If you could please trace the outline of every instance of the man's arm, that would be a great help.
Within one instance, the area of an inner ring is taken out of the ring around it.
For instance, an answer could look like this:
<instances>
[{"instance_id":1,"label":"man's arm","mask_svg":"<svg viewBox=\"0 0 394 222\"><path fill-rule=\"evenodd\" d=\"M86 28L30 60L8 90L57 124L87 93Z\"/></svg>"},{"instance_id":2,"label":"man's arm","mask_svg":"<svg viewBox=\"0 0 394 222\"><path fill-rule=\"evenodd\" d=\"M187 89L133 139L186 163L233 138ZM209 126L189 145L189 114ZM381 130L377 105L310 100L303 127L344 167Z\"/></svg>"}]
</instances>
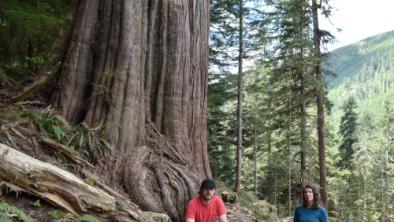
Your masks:
<instances>
[{"instance_id":1,"label":"man's arm","mask_svg":"<svg viewBox=\"0 0 394 222\"><path fill-rule=\"evenodd\" d=\"M227 219L226 214L222 214L224 215L219 216L219 222L227 222Z\"/></svg>"},{"instance_id":2,"label":"man's arm","mask_svg":"<svg viewBox=\"0 0 394 222\"><path fill-rule=\"evenodd\" d=\"M218 198L218 203L219 201L218 206L217 213L219 216L219 222L227 222L227 219L226 214L227 210L226 209L223 201L221 200L223 199Z\"/></svg>"},{"instance_id":3,"label":"man's arm","mask_svg":"<svg viewBox=\"0 0 394 222\"><path fill-rule=\"evenodd\" d=\"M195 222L196 210L194 206L194 205L189 202L189 203L186 208L185 217L185 222Z\"/></svg>"}]
</instances>

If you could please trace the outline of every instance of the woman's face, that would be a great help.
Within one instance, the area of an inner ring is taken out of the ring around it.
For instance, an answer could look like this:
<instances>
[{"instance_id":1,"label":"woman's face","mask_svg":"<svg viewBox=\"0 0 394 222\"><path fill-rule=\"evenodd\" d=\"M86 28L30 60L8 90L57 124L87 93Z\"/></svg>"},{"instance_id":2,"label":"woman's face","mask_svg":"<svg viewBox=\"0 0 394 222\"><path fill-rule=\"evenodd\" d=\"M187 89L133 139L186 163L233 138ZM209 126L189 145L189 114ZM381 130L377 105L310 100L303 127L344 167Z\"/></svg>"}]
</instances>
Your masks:
<instances>
[{"instance_id":1,"label":"woman's face","mask_svg":"<svg viewBox=\"0 0 394 222\"><path fill-rule=\"evenodd\" d=\"M303 192L305 193L303 193L305 201L309 202L307 203L312 203L314 198L313 190L310 188L305 188Z\"/></svg>"}]
</instances>

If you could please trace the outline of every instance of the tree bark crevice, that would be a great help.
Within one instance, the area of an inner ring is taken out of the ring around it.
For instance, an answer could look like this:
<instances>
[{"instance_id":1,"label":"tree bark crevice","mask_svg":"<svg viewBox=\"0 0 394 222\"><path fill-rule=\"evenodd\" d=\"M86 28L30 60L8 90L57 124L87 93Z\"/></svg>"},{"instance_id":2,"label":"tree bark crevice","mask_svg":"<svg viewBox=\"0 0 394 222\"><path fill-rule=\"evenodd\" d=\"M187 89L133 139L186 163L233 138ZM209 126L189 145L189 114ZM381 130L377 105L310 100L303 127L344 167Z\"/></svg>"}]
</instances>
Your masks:
<instances>
[{"instance_id":1,"label":"tree bark crevice","mask_svg":"<svg viewBox=\"0 0 394 222\"><path fill-rule=\"evenodd\" d=\"M81 120L85 110L86 101L88 90L88 83L91 79L92 75L92 45L95 28L95 24L97 19L97 12L98 4L94 1L80 3L74 13L70 36L68 46L65 55L65 60L63 61L58 80L59 85L53 100L55 104L59 107L66 118L73 122L77 122Z\"/></svg>"}]
</instances>

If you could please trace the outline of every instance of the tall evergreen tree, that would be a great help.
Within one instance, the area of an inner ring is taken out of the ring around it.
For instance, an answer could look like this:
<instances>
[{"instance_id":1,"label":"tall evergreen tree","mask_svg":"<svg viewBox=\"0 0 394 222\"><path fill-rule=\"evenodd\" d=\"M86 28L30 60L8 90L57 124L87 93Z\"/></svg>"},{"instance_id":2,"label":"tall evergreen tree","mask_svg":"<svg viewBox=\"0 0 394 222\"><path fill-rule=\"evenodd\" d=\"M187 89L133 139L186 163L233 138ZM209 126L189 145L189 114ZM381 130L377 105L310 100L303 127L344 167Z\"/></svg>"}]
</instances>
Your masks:
<instances>
[{"instance_id":1,"label":"tall evergreen tree","mask_svg":"<svg viewBox=\"0 0 394 222\"><path fill-rule=\"evenodd\" d=\"M244 6L244 0L239 0L239 13L238 17L239 21L238 28L239 35L238 42L238 77L237 100L237 147L236 158L237 156L236 163L236 174L234 192L239 193L241 185L242 161L243 143L242 145L243 134L242 127L243 129L242 119L243 117L242 112L243 90L243 64L244 46L243 39L244 37L243 33L244 25L243 26L244 20L243 10Z\"/></svg>"},{"instance_id":2,"label":"tall evergreen tree","mask_svg":"<svg viewBox=\"0 0 394 222\"><path fill-rule=\"evenodd\" d=\"M208 96L208 145L210 157L211 169L214 177L224 182L227 187L233 186L235 177L235 172L229 169L234 169L235 163L235 148L234 143L235 131L233 126L236 118L236 110L235 106L236 96L237 78L233 75L209 75Z\"/></svg>"},{"instance_id":3,"label":"tall evergreen tree","mask_svg":"<svg viewBox=\"0 0 394 222\"><path fill-rule=\"evenodd\" d=\"M379 151L380 168L379 172L380 190L380 202L379 206L380 210L380 216L379 221L383 222L391 220L394 215L393 210L394 186L392 182L394 179L394 115L394 111L389 101L385 101L384 108L384 112L380 122L381 131L378 135L378 140L380 147Z\"/></svg>"},{"instance_id":4,"label":"tall evergreen tree","mask_svg":"<svg viewBox=\"0 0 394 222\"><path fill-rule=\"evenodd\" d=\"M294 0L292 1L270 1L270 5L275 9L269 13L272 21L271 35L272 39L271 45L272 49L267 56L269 56L268 65L272 66L272 70L270 74L273 91L274 102L274 120L278 128L282 128L283 137L283 141L286 145L286 156L288 163L287 181L288 209L290 215L292 211L293 200L300 198L292 193L295 187L301 187L305 179L306 159L308 136L311 129L306 128L309 116L307 110L311 103L313 96L312 92L313 86L312 76L313 52L313 46L311 38L311 11L307 1L301 0ZM300 160L301 166L296 168L292 169L294 155ZM293 176L294 169L300 169L298 176Z\"/></svg>"},{"instance_id":5,"label":"tall evergreen tree","mask_svg":"<svg viewBox=\"0 0 394 222\"><path fill-rule=\"evenodd\" d=\"M339 147L340 154L341 158L340 162L338 164L339 167L343 169L353 170L352 162L353 160L353 156L356 150L356 144L358 140L357 137L357 113L355 112L356 104L354 99L350 98L343 108L344 114L341 119L341 123L339 133L342 137L342 141Z\"/></svg>"},{"instance_id":6,"label":"tall evergreen tree","mask_svg":"<svg viewBox=\"0 0 394 222\"><path fill-rule=\"evenodd\" d=\"M351 97L348 101L343 107L344 113L341 119L341 123L339 133L342 139L339 148L340 159L337 165L344 172L342 175L344 183L343 191L344 190L346 195L341 195L341 199L344 205L349 207L345 209L344 208L342 213L342 217L348 220L354 215L354 204L353 204L357 197L356 192L356 189L360 186L356 186L357 181L355 175L353 163L354 159L354 154L356 151L356 146L358 141L357 137L358 133L357 130L358 126L357 119L358 119L357 114L355 111L356 105L355 100Z\"/></svg>"},{"instance_id":7,"label":"tall evergreen tree","mask_svg":"<svg viewBox=\"0 0 394 222\"><path fill-rule=\"evenodd\" d=\"M376 150L375 137L376 127L373 121L372 115L370 113L366 113L359 121L358 128L358 138L357 149L354 155L354 179L352 184L350 184L352 191L351 193L356 193L351 202L355 204L348 205L347 209L353 212L353 215L357 215L355 219L362 221L371 221L375 211L372 207L374 202L373 197L376 192L376 188L378 185L374 179L374 163L378 158Z\"/></svg>"},{"instance_id":8,"label":"tall evergreen tree","mask_svg":"<svg viewBox=\"0 0 394 222\"><path fill-rule=\"evenodd\" d=\"M321 55L321 31L319 25L318 11L322 6L321 4L317 5L317 0L312 0L313 27L313 33L315 68L315 72L317 84L316 91L317 121L318 146L319 150L319 162L320 184L320 191L323 204L327 205L326 173L325 152L325 139L324 116L325 118L324 108L325 82L324 82L322 66Z\"/></svg>"},{"instance_id":9,"label":"tall evergreen tree","mask_svg":"<svg viewBox=\"0 0 394 222\"><path fill-rule=\"evenodd\" d=\"M248 59L251 54L255 55L256 49L260 47L264 36L261 34L263 31L261 19L262 14L258 9L258 7L254 7L258 1L250 0L215 0L211 2L211 21L210 66L211 73L233 74L235 69L237 69L237 118L235 123L237 131L236 136L236 165L234 190L239 193L241 185L243 140L243 108L242 104L244 91L243 83L244 67L244 59Z\"/></svg>"}]
</instances>

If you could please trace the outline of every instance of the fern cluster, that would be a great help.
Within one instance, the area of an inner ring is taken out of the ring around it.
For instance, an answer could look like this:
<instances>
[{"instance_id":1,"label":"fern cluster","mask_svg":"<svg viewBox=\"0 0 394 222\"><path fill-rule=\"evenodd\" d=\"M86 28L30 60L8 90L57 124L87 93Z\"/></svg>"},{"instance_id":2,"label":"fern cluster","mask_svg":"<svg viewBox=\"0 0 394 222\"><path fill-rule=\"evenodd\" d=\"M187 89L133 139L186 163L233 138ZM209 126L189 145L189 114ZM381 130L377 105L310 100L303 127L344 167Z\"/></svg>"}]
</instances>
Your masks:
<instances>
[{"instance_id":1,"label":"fern cluster","mask_svg":"<svg viewBox=\"0 0 394 222\"><path fill-rule=\"evenodd\" d=\"M110 149L110 145L105 139L100 136L100 132L104 125L103 122L99 123L96 127L89 127L84 123L74 126L70 124L60 115L56 114L52 114L44 115L37 112L28 112L27 114L30 119L39 127L40 131L45 132L51 137L56 139L59 142L75 150L81 155L85 154L89 154L89 152L97 151L97 150L102 152Z\"/></svg>"},{"instance_id":2,"label":"fern cluster","mask_svg":"<svg viewBox=\"0 0 394 222\"><path fill-rule=\"evenodd\" d=\"M45 135L70 148L74 151L74 155L80 157L91 157L91 154L102 154L111 149L110 145L101 133L104 127L104 123L102 120L96 127L89 127L87 124L83 123L76 125L71 124L62 116L50 109L46 109L39 112L30 110L20 103L14 107L8 107L0 102L0 118L8 121L9 122L19 123L32 122L35 127L40 133L40 135ZM65 155L59 155L60 162L67 165L68 159Z\"/></svg>"},{"instance_id":3,"label":"fern cluster","mask_svg":"<svg viewBox=\"0 0 394 222\"><path fill-rule=\"evenodd\" d=\"M30 217L29 217L20 209L14 206L12 206L2 201L0 203L0 221L3 222L11 222L15 221L12 219L17 218L19 221L24 222L28 222L32 221Z\"/></svg>"}]
</instances>

